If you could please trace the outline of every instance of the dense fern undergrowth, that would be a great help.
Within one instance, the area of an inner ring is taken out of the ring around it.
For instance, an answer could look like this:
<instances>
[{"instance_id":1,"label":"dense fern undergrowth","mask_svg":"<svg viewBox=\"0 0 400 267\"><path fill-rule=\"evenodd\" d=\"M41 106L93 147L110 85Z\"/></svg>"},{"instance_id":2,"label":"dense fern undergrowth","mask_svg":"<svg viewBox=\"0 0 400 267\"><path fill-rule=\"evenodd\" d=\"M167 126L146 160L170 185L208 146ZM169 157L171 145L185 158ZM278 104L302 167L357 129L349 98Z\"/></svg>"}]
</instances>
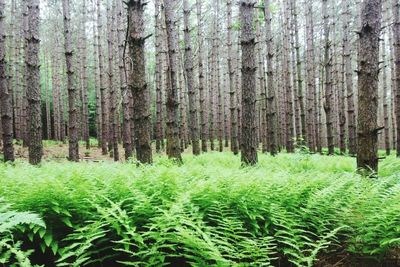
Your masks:
<instances>
[{"instance_id":1,"label":"dense fern undergrowth","mask_svg":"<svg viewBox=\"0 0 400 267\"><path fill-rule=\"evenodd\" d=\"M39 169L21 161L13 165L0 164L0 266L28 266L32 265L55 266L282 266L316 266L325 256L340 253L373 258L378 262L398 251L400 244L400 165L393 156L381 162L379 178L370 179L359 176L355 171L355 159L346 157L296 154L292 155L282 154L274 158L266 155L260 155L260 163L254 168L241 168L239 158L228 153L209 153L197 157L185 156L183 166L177 166L163 157L155 158L155 165L137 167L128 163L64 163L46 162Z\"/></svg>"}]
</instances>

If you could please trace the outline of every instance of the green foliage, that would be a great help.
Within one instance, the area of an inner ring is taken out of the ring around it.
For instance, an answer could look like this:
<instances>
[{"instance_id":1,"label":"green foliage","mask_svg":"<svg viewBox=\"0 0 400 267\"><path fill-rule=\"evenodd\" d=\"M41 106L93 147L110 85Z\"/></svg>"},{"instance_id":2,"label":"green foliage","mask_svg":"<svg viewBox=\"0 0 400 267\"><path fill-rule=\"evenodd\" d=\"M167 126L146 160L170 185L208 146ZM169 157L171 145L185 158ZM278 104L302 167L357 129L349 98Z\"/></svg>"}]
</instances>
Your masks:
<instances>
[{"instance_id":1,"label":"green foliage","mask_svg":"<svg viewBox=\"0 0 400 267\"><path fill-rule=\"evenodd\" d=\"M0 200L0 264L7 264L7 266L15 266L28 267L32 266L28 258L32 251L23 251L21 248L22 242L20 241L15 242L13 238L13 231L19 227L23 229L21 225L27 225L31 228L35 227L39 227L44 228L45 226L43 221L35 214L27 212L22 212L11 210L11 205L5 203L1 197Z\"/></svg>"},{"instance_id":2,"label":"green foliage","mask_svg":"<svg viewBox=\"0 0 400 267\"><path fill-rule=\"evenodd\" d=\"M292 155L282 154L275 157L260 154L258 166L242 169L239 158L227 153L208 153L197 157L185 156L185 165L177 166L164 157L156 157L154 165L135 167L136 165L110 162L81 164L46 162L39 168L18 161L15 166L4 164L0 165L0 194L17 209L36 212L42 216L47 226L24 227L21 234L15 235L37 255L53 255L52 260L59 266L109 266L116 263L128 266L183 266L277 266L278 262L290 262L297 266L313 266L321 256L346 249L351 254L362 256L383 257L400 246L400 185L399 178L400 172L396 157L390 157L382 162L378 179L366 179L355 173L355 159L347 157L311 155L306 151ZM15 244L17 248L21 243L17 240ZM36 262L43 265L49 262Z\"/></svg>"}]
</instances>

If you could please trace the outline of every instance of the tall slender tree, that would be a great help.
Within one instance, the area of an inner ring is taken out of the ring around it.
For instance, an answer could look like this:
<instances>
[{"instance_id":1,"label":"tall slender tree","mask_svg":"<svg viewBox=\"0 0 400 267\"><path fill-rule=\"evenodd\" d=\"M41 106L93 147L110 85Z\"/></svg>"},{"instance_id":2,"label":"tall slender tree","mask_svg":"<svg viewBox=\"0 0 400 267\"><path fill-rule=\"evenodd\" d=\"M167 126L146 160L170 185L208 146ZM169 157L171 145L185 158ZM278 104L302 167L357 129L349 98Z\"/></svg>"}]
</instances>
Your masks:
<instances>
[{"instance_id":1,"label":"tall slender tree","mask_svg":"<svg viewBox=\"0 0 400 267\"><path fill-rule=\"evenodd\" d=\"M101 35L103 30L103 26L101 14L101 0L97 0L97 37L98 59L99 69L100 75L99 79L100 81L101 115L101 136L102 154L105 155L108 153L107 143L108 139L108 125L107 100L107 90L105 78L103 49Z\"/></svg>"},{"instance_id":2,"label":"tall slender tree","mask_svg":"<svg viewBox=\"0 0 400 267\"><path fill-rule=\"evenodd\" d=\"M79 155L78 132L78 117L77 119L78 112L76 103L77 97L77 91L75 79L75 73L74 69L73 62L74 51L72 43L72 30L71 25L70 4L70 0L63 0L62 4L63 8L64 24L64 46L66 63L68 96L69 118L68 124L69 154L69 161L79 161Z\"/></svg>"},{"instance_id":3,"label":"tall slender tree","mask_svg":"<svg viewBox=\"0 0 400 267\"><path fill-rule=\"evenodd\" d=\"M397 129L396 136L396 147L397 157L400 157L400 16L399 11L400 5L398 0L392 0L393 24L393 38L394 54L395 74L395 78L394 82L395 88L395 107L396 125Z\"/></svg>"},{"instance_id":4,"label":"tall slender tree","mask_svg":"<svg viewBox=\"0 0 400 267\"><path fill-rule=\"evenodd\" d=\"M274 67L273 63L274 58L272 26L272 18L270 8L270 0L265 0L264 12L266 31L267 58L267 86L268 90L267 95L267 123L269 146L269 150L272 156L277 155L277 105L275 96L275 92Z\"/></svg>"},{"instance_id":5,"label":"tall slender tree","mask_svg":"<svg viewBox=\"0 0 400 267\"><path fill-rule=\"evenodd\" d=\"M200 117L200 132L201 146L202 152L207 152L207 133L206 104L205 81L203 57L204 57L204 48L203 50L204 43L204 39L202 35L203 34L202 1L200 0L196 0L197 18L197 24L198 28L197 33L197 40L198 44L197 55L198 61L199 93L200 109L199 113Z\"/></svg>"},{"instance_id":6,"label":"tall slender tree","mask_svg":"<svg viewBox=\"0 0 400 267\"><path fill-rule=\"evenodd\" d=\"M133 97L133 101L134 113L133 111L135 129L136 145L136 155L139 162L147 164L152 164L151 136L150 138L151 132L150 95L150 88L147 86L145 68L145 42L146 38L144 35L144 8L146 4L143 0L129 0L128 5L129 31L128 37L130 55L134 69L130 72L131 77L129 81L129 86Z\"/></svg>"},{"instance_id":7,"label":"tall slender tree","mask_svg":"<svg viewBox=\"0 0 400 267\"><path fill-rule=\"evenodd\" d=\"M14 161L13 134L12 107L11 103L12 93L12 88L8 86L7 78L6 73L6 48L5 43L6 39L5 14L5 0L0 0L0 102L1 106L0 108L2 135L4 155L4 161Z\"/></svg>"},{"instance_id":8,"label":"tall slender tree","mask_svg":"<svg viewBox=\"0 0 400 267\"><path fill-rule=\"evenodd\" d=\"M378 104L378 84L379 62L379 43L381 27L382 7L382 0L367 0L363 2L361 13L361 29L359 33L358 62L359 69L358 74L359 83L358 84L358 124L357 167L369 173L371 170L378 171L378 133L379 129L377 124Z\"/></svg>"},{"instance_id":9,"label":"tall slender tree","mask_svg":"<svg viewBox=\"0 0 400 267\"><path fill-rule=\"evenodd\" d=\"M115 5L113 0L111 4L108 0L107 7L107 30L108 36L107 40L108 48L108 77L109 99L109 124L110 134L109 139L110 143L110 149L112 146L112 155L115 161L119 161L118 135L117 109L117 94L115 81L114 76L114 66L115 61L114 54L114 35L115 15L114 17Z\"/></svg>"},{"instance_id":10,"label":"tall slender tree","mask_svg":"<svg viewBox=\"0 0 400 267\"><path fill-rule=\"evenodd\" d=\"M241 159L243 164L248 165L253 165L258 162L257 151L257 139L255 134L256 128L256 73L255 50L255 35L253 31L253 19L255 2L252 0L240 0L240 7L241 35L242 59L242 128L242 142Z\"/></svg>"},{"instance_id":11,"label":"tall slender tree","mask_svg":"<svg viewBox=\"0 0 400 267\"><path fill-rule=\"evenodd\" d=\"M28 133L29 139L29 162L34 165L40 164L43 152L42 137L41 106L40 108L41 101L40 82L40 64L39 60L40 40L39 38L40 0L29 0L27 4L28 6L28 28L26 42L26 52L25 56L26 70L26 95L28 102L28 115L29 129Z\"/></svg>"},{"instance_id":12,"label":"tall slender tree","mask_svg":"<svg viewBox=\"0 0 400 267\"><path fill-rule=\"evenodd\" d=\"M324 63L323 61L325 75L324 79L325 85L325 97L324 108L326 116L327 142L328 140L328 155L334 155L334 147L333 124L333 113L332 115L333 107L333 103L332 74L332 62L330 32L330 18L328 6L328 0L322 0L323 17L324 37Z\"/></svg>"},{"instance_id":13,"label":"tall slender tree","mask_svg":"<svg viewBox=\"0 0 400 267\"><path fill-rule=\"evenodd\" d=\"M192 146L192 150L194 155L200 155L199 132L198 124L197 103L197 92L194 81L193 56L191 38L190 25L189 25L191 10L189 6L188 0L183 0L184 24L184 39L185 43L184 64L189 97L189 105L190 121L190 134Z\"/></svg>"}]
</instances>

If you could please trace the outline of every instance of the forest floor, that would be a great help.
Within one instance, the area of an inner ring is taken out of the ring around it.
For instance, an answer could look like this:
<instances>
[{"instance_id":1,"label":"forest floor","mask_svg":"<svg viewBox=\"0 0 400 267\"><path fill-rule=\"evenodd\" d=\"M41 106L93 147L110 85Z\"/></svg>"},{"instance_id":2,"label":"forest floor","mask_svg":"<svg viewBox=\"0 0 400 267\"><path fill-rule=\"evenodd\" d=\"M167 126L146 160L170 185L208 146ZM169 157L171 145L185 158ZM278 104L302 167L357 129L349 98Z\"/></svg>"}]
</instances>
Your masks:
<instances>
[{"instance_id":1,"label":"forest floor","mask_svg":"<svg viewBox=\"0 0 400 267\"><path fill-rule=\"evenodd\" d=\"M11 244L17 244L17 251L23 251L33 264L48 266L162 266L300 266L385 267L400 266L400 165L395 155L381 161L378 178L370 179L358 175L354 158L342 156L325 156L302 153L288 154L282 153L275 157L260 154L258 166L245 168L241 167L240 158L228 152L209 152L196 157L184 152L184 165L177 166L163 155L154 155L154 165L140 166L119 162L115 164L109 156L103 156L96 146L87 153L82 143L82 157L90 153L91 160L77 164L66 161L67 144L45 142L45 159L39 168L29 165L24 158L27 154L26 148L17 147L18 159L15 164L0 164L0 201L11 205L12 210L36 213L42 218L46 226L20 226L12 231ZM0 241L0 262L12 252L5 253ZM0 238L4 212L0 207ZM8 256L11 263L18 258Z\"/></svg>"}]
</instances>

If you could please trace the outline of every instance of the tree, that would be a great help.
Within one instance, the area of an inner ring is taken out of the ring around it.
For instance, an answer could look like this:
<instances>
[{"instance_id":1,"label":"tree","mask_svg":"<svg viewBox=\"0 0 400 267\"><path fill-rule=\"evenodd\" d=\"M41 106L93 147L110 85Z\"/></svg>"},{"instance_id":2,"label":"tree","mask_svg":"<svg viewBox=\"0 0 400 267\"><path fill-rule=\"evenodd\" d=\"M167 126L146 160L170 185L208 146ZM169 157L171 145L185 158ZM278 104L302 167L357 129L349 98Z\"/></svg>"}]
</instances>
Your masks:
<instances>
[{"instance_id":1,"label":"tree","mask_svg":"<svg viewBox=\"0 0 400 267\"><path fill-rule=\"evenodd\" d=\"M204 44L202 36L203 29L202 22L203 24L202 15L202 0L196 0L197 18L198 29L197 32L197 39L199 46L197 51L198 65L199 89L200 113L199 111L200 119L200 132L201 144L202 152L207 152L207 136L206 105L205 82L204 72L203 59L204 54L203 51L203 46Z\"/></svg>"},{"instance_id":2,"label":"tree","mask_svg":"<svg viewBox=\"0 0 400 267\"><path fill-rule=\"evenodd\" d=\"M156 62L155 73L156 95L156 125L155 129L156 141L156 152L159 153L161 152L161 145L164 139L163 134L163 99L162 95L163 89L163 48L162 31L161 22L160 1L156 0L154 1L155 9L155 17L154 21L155 25L155 40Z\"/></svg>"},{"instance_id":3,"label":"tree","mask_svg":"<svg viewBox=\"0 0 400 267\"><path fill-rule=\"evenodd\" d=\"M272 18L270 10L270 0L265 0L264 14L265 19L266 33L267 59L267 86L268 90L267 95L267 123L269 146L269 151L274 157L277 153L277 113L276 109L277 105L275 97L274 67L273 62L274 57L273 46L272 22Z\"/></svg>"},{"instance_id":4,"label":"tree","mask_svg":"<svg viewBox=\"0 0 400 267\"><path fill-rule=\"evenodd\" d=\"M130 0L128 4L129 30L128 38L130 55L134 69L130 73L129 87L131 91L133 99L134 119L136 143L136 155L139 162L147 164L152 164L151 138L150 140L151 131L150 96L150 91L146 81L145 64L145 42L146 38L144 35L144 10L145 2L142 0Z\"/></svg>"},{"instance_id":5,"label":"tree","mask_svg":"<svg viewBox=\"0 0 400 267\"><path fill-rule=\"evenodd\" d=\"M253 19L255 2L251 0L241 0L240 4L241 39L242 55L242 135L242 141L241 160L244 165L253 165L258 162L257 151L257 139L255 134L256 126L256 73L255 50L255 35L253 31Z\"/></svg>"},{"instance_id":6,"label":"tree","mask_svg":"<svg viewBox=\"0 0 400 267\"><path fill-rule=\"evenodd\" d=\"M40 48L39 31L40 8L39 8L40 0L28 0L28 27L26 42L26 53L25 57L26 67L26 90L28 103L29 141L29 162L34 165L40 164L43 152L42 137L42 130L41 111L40 72L39 52Z\"/></svg>"},{"instance_id":7,"label":"tree","mask_svg":"<svg viewBox=\"0 0 400 267\"><path fill-rule=\"evenodd\" d=\"M7 82L6 69L6 48L5 43L6 39L5 20L5 0L0 0L0 101L1 107L0 107L2 135L4 154L4 161L14 161L13 134L12 109L11 103L12 93L12 88L8 86Z\"/></svg>"},{"instance_id":8,"label":"tree","mask_svg":"<svg viewBox=\"0 0 400 267\"><path fill-rule=\"evenodd\" d=\"M176 27L176 15L175 11L178 7L178 0L164 0L167 45L168 49L167 58L168 69L167 78L166 106L167 116L166 121L167 153L168 157L175 160L179 163L182 162L179 135L179 125L178 120L179 116L178 107L179 109L178 94L178 57L177 55L178 43Z\"/></svg>"},{"instance_id":9,"label":"tree","mask_svg":"<svg viewBox=\"0 0 400 267\"><path fill-rule=\"evenodd\" d=\"M122 131L124 147L125 151L125 159L130 159L133 155L131 132L131 117L129 104L129 100L130 92L128 91L127 82L125 71L125 61L124 57L125 39L125 33L123 20L123 16L122 1L117 1L117 25L118 29L117 34L118 46L119 72L120 88L122 96L123 123Z\"/></svg>"},{"instance_id":10,"label":"tree","mask_svg":"<svg viewBox=\"0 0 400 267\"><path fill-rule=\"evenodd\" d=\"M397 157L400 157L400 20L399 9L400 5L398 0L392 0L392 8L394 24L393 25L393 40L394 52L395 74L395 78L394 82L395 88L395 107L396 125L397 129L396 140L396 147Z\"/></svg>"},{"instance_id":11,"label":"tree","mask_svg":"<svg viewBox=\"0 0 400 267\"><path fill-rule=\"evenodd\" d=\"M235 71L232 60L233 62L232 53L233 55L232 46L232 30L233 26L232 19L232 0L227 0L227 39L228 53L227 57L228 69L229 78L228 81L229 85L230 103L230 107L231 137L231 149L234 154L238 154L239 150L238 145L237 134L238 128L237 130L236 98L235 81L234 83L235 75Z\"/></svg>"},{"instance_id":12,"label":"tree","mask_svg":"<svg viewBox=\"0 0 400 267\"><path fill-rule=\"evenodd\" d=\"M187 83L189 99L190 125L190 130L192 146L192 150L194 155L200 155L199 134L198 122L197 105L197 93L194 82L194 78L193 61L192 63L193 56L191 40L189 20L191 12L189 7L188 0L183 0L184 24L184 38L185 44L184 63Z\"/></svg>"},{"instance_id":13,"label":"tree","mask_svg":"<svg viewBox=\"0 0 400 267\"><path fill-rule=\"evenodd\" d=\"M311 152L315 152L316 143L315 136L315 110L314 112L315 102L316 87L315 78L315 62L314 58L315 54L314 49L314 35L313 12L313 4L312 0L307 0L306 26L307 45L306 54L306 61L307 83L307 129L308 136L307 138L308 146Z\"/></svg>"},{"instance_id":14,"label":"tree","mask_svg":"<svg viewBox=\"0 0 400 267\"><path fill-rule=\"evenodd\" d=\"M107 7L107 30L108 36L107 40L108 48L108 77L109 99L109 126L110 132L109 141L110 149L112 146L112 155L115 161L119 161L118 136L117 111L117 93L115 88L114 77L114 30L115 18L114 14L115 8L114 0L111 4L108 0Z\"/></svg>"},{"instance_id":15,"label":"tree","mask_svg":"<svg viewBox=\"0 0 400 267\"><path fill-rule=\"evenodd\" d=\"M101 109L101 138L102 154L105 155L108 153L107 143L108 139L108 117L106 101L107 95L107 89L105 81L104 72L105 74L104 67L104 60L102 44L101 36L103 25L102 26L101 9L100 0L97 0L97 38L98 58L100 77L100 87Z\"/></svg>"},{"instance_id":16,"label":"tree","mask_svg":"<svg viewBox=\"0 0 400 267\"><path fill-rule=\"evenodd\" d=\"M324 63L325 77L325 99L324 108L326 116L326 123L328 146L328 155L334 155L334 147L333 124L332 103L333 99L332 80L332 63L331 52L330 29L330 17L328 11L328 0L322 0L323 18L324 24L323 22L324 32L324 60L323 65Z\"/></svg>"},{"instance_id":17,"label":"tree","mask_svg":"<svg viewBox=\"0 0 400 267\"><path fill-rule=\"evenodd\" d=\"M74 69L73 62L74 50L72 44L72 35L70 11L70 4L69 0L63 0L62 4L63 8L64 24L64 43L65 55L66 63L68 96L69 118L68 126L69 152L69 160L77 162L79 161L78 127L77 114L78 113L76 104L77 94L76 84L75 79L76 79Z\"/></svg>"},{"instance_id":18,"label":"tree","mask_svg":"<svg viewBox=\"0 0 400 267\"><path fill-rule=\"evenodd\" d=\"M357 167L363 171L369 172L370 170L374 171L378 171L378 131L380 130L377 125L378 103L378 84L379 62L379 42L381 27L382 0L367 0L362 4L361 17L361 31L359 32L358 71L358 77L359 81L358 88L359 92L358 97L358 119L357 124L358 128L357 145Z\"/></svg>"}]
</instances>

